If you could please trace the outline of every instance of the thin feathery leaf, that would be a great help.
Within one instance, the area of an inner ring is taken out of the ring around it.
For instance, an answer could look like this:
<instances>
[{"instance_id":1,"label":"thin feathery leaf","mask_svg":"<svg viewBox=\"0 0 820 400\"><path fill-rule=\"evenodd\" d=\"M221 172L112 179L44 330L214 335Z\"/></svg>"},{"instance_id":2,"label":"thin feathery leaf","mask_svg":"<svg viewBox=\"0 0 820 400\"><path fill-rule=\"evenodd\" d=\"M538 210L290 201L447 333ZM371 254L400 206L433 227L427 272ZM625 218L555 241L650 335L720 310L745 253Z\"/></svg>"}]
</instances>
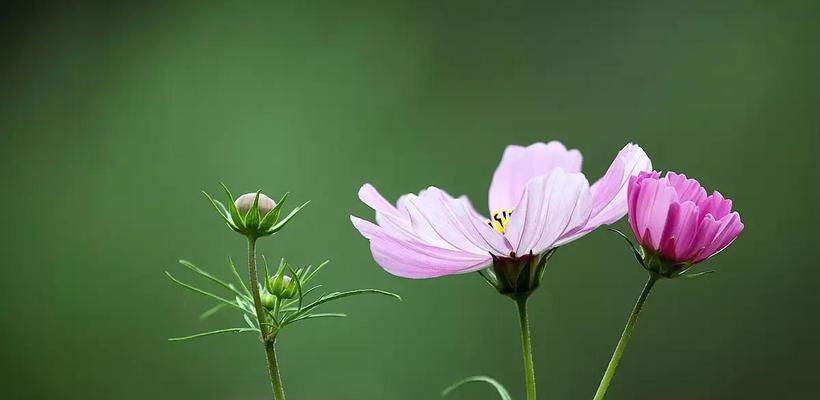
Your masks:
<instances>
[{"instance_id":1,"label":"thin feathery leaf","mask_svg":"<svg viewBox=\"0 0 820 400\"><path fill-rule=\"evenodd\" d=\"M292 323L309 319L322 318L343 318L347 317L347 314L341 313L318 313L314 314L308 314L290 321Z\"/></svg>"},{"instance_id":2,"label":"thin feathery leaf","mask_svg":"<svg viewBox=\"0 0 820 400\"><path fill-rule=\"evenodd\" d=\"M228 257L228 260L231 271L235 278L239 283L243 289L245 293L248 300L250 300L251 293L250 292L245 284L236 267L232 260L232 258Z\"/></svg>"},{"instance_id":3,"label":"thin feathery leaf","mask_svg":"<svg viewBox=\"0 0 820 400\"><path fill-rule=\"evenodd\" d=\"M206 332L187 336L181 337L169 338L168 341L181 341L200 338L218 334L229 333L255 332L259 331L258 329L246 328L227 328L229 329L224 329Z\"/></svg>"},{"instance_id":4,"label":"thin feathery leaf","mask_svg":"<svg viewBox=\"0 0 820 400\"><path fill-rule=\"evenodd\" d=\"M322 304L343 298L363 294L378 294L393 297L401 301L402 297L394 293L376 289L360 289L358 290L354 290L342 292L336 292L324 295L317 300L301 309L301 311L297 312L285 319L282 323L284 325L295 319L307 314L312 310Z\"/></svg>"},{"instance_id":5,"label":"thin feathery leaf","mask_svg":"<svg viewBox=\"0 0 820 400\"><path fill-rule=\"evenodd\" d=\"M207 272L201 269L192 263L186 260L182 259L178 261L179 263L193 271L201 275L223 287L231 291L237 295L241 297L246 297L246 295L235 288L234 286L219 279ZM249 297L246 299L250 299Z\"/></svg>"},{"instance_id":6,"label":"thin feathery leaf","mask_svg":"<svg viewBox=\"0 0 820 400\"><path fill-rule=\"evenodd\" d=\"M167 271L165 271L166 274L171 280L179 285L192 291L198 293L216 300L220 302L246 312L242 307L235 303L216 295L183 282L177 279L173 276Z\"/></svg>"},{"instance_id":7,"label":"thin feathery leaf","mask_svg":"<svg viewBox=\"0 0 820 400\"><path fill-rule=\"evenodd\" d=\"M482 382L487 383L493 386L497 391L502 400L512 400L512 398L507 390L497 381L489 377L485 376L472 376L459 381L448 387L442 392L442 397L446 396L454 390L468 383L475 382Z\"/></svg>"},{"instance_id":8,"label":"thin feathery leaf","mask_svg":"<svg viewBox=\"0 0 820 400\"><path fill-rule=\"evenodd\" d=\"M323 262L313 270L310 274L306 274L306 276L304 280L303 281L305 284L312 280L314 276L320 272L330 261L331 260L327 260Z\"/></svg>"},{"instance_id":9,"label":"thin feathery leaf","mask_svg":"<svg viewBox=\"0 0 820 400\"><path fill-rule=\"evenodd\" d=\"M206 319L220 311L221 309L225 307L225 303L218 303L218 304L211 308L200 314L199 319L202 320Z\"/></svg>"}]
</instances>

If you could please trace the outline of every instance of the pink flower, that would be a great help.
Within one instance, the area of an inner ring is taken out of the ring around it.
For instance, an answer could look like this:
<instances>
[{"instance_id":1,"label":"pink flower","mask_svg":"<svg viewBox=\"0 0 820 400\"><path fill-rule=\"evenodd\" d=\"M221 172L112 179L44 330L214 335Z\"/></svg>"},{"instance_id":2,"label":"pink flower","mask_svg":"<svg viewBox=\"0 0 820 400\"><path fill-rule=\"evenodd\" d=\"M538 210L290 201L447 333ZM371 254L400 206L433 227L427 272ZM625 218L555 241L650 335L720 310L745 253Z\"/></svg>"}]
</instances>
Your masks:
<instances>
[{"instance_id":1,"label":"pink flower","mask_svg":"<svg viewBox=\"0 0 820 400\"><path fill-rule=\"evenodd\" d=\"M494 257L503 259L542 254L556 247L570 242L604 224L611 224L627 214L627 185L631 176L651 169L651 162L640 146L628 144L619 153L603 177L591 186L580 171L582 158L578 150L568 150L559 141L536 143L526 147L512 145L507 147L490 185L489 198L492 219L485 218L476 211L466 197L454 198L441 189L430 187L417 195L409 194L401 196L395 206L384 199L372 185L366 183L359 191L360 199L376 211L376 224L351 215L354 226L369 240L372 254L377 263L391 274L411 278L428 278L476 271L491 265Z\"/></svg>"},{"instance_id":2,"label":"pink flower","mask_svg":"<svg viewBox=\"0 0 820 400\"><path fill-rule=\"evenodd\" d=\"M738 236L744 227L737 212L731 212L732 201L724 198L717 190L708 197L704 188L695 179L687 179L686 175L669 172L663 179L658 172L644 172L630 179L628 191L629 222L631 228L644 250L644 263L647 268L668 277L679 275L694 264L701 262L728 247Z\"/></svg>"}]
</instances>

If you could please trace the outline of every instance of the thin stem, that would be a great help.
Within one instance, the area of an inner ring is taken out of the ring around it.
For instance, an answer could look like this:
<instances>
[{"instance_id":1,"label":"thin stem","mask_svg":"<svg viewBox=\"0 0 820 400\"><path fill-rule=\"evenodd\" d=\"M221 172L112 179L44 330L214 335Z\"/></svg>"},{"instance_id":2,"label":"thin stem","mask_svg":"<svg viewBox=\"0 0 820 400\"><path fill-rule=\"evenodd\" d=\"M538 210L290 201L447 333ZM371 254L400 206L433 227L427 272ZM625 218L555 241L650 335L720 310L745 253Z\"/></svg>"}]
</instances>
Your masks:
<instances>
[{"instance_id":1,"label":"thin stem","mask_svg":"<svg viewBox=\"0 0 820 400\"><path fill-rule=\"evenodd\" d=\"M251 290L254 302L257 319L260 328L262 340L265 348L270 377L275 400L285 400L284 392L279 372L275 349L276 332L267 321L265 309L262 304L258 280L256 265L256 239L248 237L248 262Z\"/></svg>"},{"instance_id":2,"label":"thin stem","mask_svg":"<svg viewBox=\"0 0 820 400\"><path fill-rule=\"evenodd\" d=\"M530 335L527 308L527 297L516 299L516 300L520 323L522 346L523 358L526 380L526 384L527 400L536 400L536 388L534 368Z\"/></svg>"},{"instance_id":3,"label":"thin stem","mask_svg":"<svg viewBox=\"0 0 820 400\"><path fill-rule=\"evenodd\" d=\"M617 368L636 324L644 303L648 296L652 288L659 278L657 274L651 273L631 313L618 343L615 349L599 386L593 400L602 400L605 396L610 383L614 376Z\"/></svg>"}]
</instances>

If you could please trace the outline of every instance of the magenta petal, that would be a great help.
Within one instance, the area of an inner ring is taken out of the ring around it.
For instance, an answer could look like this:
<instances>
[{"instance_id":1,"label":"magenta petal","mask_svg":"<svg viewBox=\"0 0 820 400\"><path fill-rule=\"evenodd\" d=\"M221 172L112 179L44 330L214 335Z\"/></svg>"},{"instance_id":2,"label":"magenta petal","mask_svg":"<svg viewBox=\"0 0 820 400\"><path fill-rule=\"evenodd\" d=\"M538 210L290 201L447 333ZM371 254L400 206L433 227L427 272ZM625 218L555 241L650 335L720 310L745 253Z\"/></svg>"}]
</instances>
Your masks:
<instances>
[{"instance_id":1,"label":"magenta petal","mask_svg":"<svg viewBox=\"0 0 820 400\"><path fill-rule=\"evenodd\" d=\"M682 203L672 203L669 208L666 225L660 241L660 253L664 258L672 260L679 260L685 251L686 246L692 241L697 231L698 217L698 210L696 205L690 201Z\"/></svg>"},{"instance_id":2,"label":"magenta petal","mask_svg":"<svg viewBox=\"0 0 820 400\"><path fill-rule=\"evenodd\" d=\"M685 175L672 172L668 172L666 178L670 186L676 189L678 202L690 201L697 204L704 198L706 197L706 192L697 180L693 179L688 179Z\"/></svg>"},{"instance_id":3,"label":"magenta petal","mask_svg":"<svg viewBox=\"0 0 820 400\"><path fill-rule=\"evenodd\" d=\"M369 240L372 254L376 262L388 272L398 276L417 279L471 272L481 269L491 264L491 258L489 254L483 256L445 249L417 242L404 240L391 236L380 227L367 221L351 216L351 221L359 232Z\"/></svg>"},{"instance_id":4,"label":"magenta petal","mask_svg":"<svg viewBox=\"0 0 820 400\"><path fill-rule=\"evenodd\" d=\"M581 173L566 173L560 168L555 170L549 175L536 178L529 182L519 204L506 227L506 237L510 242L516 253L520 255L532 252L536 254L541 253L555 246L557 241L583 227L589 219L592 202L588 182Z\"/></svg>"},{"instance_id":5,"label":"magenta petal","mask_svg":"<svg viewBox=\"0 0 820 400\"><path fill-rule=\"evenodd\" d=\"M730 245L739 235L742 231L744 227L737 212L725 216L718 221L720 227L712 240L693 260L695 263L700 262L718 253Z\"/></svg>"},{"instance_id":6,"label":"magenta petal","mask_svg":"<svg viewBox=\"0 0 820 400\"><path fill-rule=\"evenodd\" d=\"M527 147L512 145L507 147L493 176L489 191L489 206L491 211L503 210L516 208L529 181L537 177L547 175L555 168L560 168L568 172L581 172L582 156L578 150L569 150L561 143L557 141L552 141L548 143L536 143Z\"/></svg>"},{"instance_id":7,"label":"magenta petal","mask_svg":"<svg viewBox=\"0 0 820 400\"><path fill-rule=\"evenodd\" d=\"M698 203L701 218L705 217L708 214L712 215L718 221L730 213L732 206L732 201L723 197L719 192L715 191L712 195L704 198Z\"/></svg>"},{"instance_id":8,"label":"magenta petal","mask_svg":"<svg viewBox=\"0 0 820 400\"><path fill-rule=\"evenodd\" d=\"M641 189L637 199L636 207L637 211L635 216L636 232L637 237L642 238L652 238L648 241L644 240L642 244L647 247L654 249L658 249L660 244L660 240L666 225L667 215L670 206L675 199L676 194L673 188L666 185L660 180L646 179L641 182Z\"/></svg>"}]
</instances>

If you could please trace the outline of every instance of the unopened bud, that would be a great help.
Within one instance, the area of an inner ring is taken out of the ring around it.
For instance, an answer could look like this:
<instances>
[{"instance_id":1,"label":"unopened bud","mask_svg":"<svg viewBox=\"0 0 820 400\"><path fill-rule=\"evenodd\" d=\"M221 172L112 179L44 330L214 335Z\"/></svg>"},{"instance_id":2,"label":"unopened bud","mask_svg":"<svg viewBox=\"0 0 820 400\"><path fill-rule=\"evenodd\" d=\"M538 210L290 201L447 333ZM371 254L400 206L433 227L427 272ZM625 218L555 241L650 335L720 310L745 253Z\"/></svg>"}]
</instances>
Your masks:
<instances>
[{"instance_id":1,"label":"unopened bud","mask_svg":"<svg viewBox=\"0 0 820 400\"><path fill-rule=\"evenodd\" d=\"M242 216L246 215L253 205L257 195L257 193L246 193L246 194L239 196L234 203L237 209ZM264 216L275 207L275 202L265 194L259 193L258 208L260 216Z\"/></svg>"}]
</instances>

